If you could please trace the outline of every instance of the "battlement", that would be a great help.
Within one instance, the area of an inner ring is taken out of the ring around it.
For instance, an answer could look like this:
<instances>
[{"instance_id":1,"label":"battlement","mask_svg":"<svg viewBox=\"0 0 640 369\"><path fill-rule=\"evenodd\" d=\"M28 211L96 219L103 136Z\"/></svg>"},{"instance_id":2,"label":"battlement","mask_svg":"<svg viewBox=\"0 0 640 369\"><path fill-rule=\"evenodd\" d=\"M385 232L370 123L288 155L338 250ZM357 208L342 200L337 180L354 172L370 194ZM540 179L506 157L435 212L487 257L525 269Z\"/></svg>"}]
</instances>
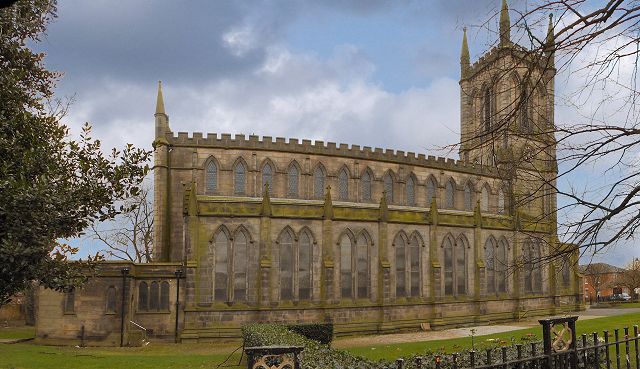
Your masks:
<instances>
[{"instance_id":1,"label":"battlement","mask_svg":"<svg viewBox=\"0 0 640 369\"><path fill-rule=\"evenodd\" d=\"M498 174L495 168L468 163L461 160L390 149L374 148L368 146L350 145L342 143L328 142L317 140L313 141L306 139L275 137L251 135L237 134L233 136L226 133L219 134L207 132L206 137L200 132L195 132L190 135L186 132L178 132L177 135L167 134L167 141L174 146L202 147L267 151L274 151L351 158L356 159L380 161L416 166L486 175Z\"/></svg>"}]
</instances>

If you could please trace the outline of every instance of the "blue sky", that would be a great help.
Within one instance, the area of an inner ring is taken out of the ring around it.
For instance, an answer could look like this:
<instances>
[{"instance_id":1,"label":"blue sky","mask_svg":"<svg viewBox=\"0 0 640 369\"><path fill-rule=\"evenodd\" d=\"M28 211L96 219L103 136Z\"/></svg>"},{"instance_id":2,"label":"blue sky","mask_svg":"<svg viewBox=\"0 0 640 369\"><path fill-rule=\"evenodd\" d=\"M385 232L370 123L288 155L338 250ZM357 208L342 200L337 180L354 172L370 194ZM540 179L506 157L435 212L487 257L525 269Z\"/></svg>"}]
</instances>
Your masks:
<instances>
[{"instance_id":1,"label":"blue sky","mask_svg":"<svg viewBox=\"0 0 640 369\"><path fill-rule=\"evenodd\" d=\"M59 0L58 19L50 26L46 39L35 48L47 52L46 66L66 73L57 88L58 96L73 97L74 102L65 121L76 133L85 120L93 124L96 137L100 137L105 147L122 146L127 143L150 148L153 132L153 117L157 79L163 81L166 108L173 131L225 132L315 139L458 157L441 147L457 142L459 129L459 54L463 27L468 26L472 60L496 42L498 0L433 0L425 1L351 0L179 1L160 1L140 0L123 2ZM628 256L629 249L612 250L603 258L621 265ZM512 0L511 7L517 10L529 6L525 0ZM558 108L556 119L569 116L570 112ZM82 239L86 251L93 251L94 243Z\"/></svg>"}]
</instances>

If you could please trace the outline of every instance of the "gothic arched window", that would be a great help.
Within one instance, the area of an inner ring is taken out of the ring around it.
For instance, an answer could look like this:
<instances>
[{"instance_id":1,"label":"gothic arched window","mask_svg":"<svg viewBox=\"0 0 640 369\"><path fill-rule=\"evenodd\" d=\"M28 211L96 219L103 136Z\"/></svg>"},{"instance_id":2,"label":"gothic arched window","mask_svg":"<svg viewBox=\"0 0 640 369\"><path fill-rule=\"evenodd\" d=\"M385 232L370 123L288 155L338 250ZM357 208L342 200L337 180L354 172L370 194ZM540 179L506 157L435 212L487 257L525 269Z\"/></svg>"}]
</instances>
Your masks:
<instances>
[{"instance_id":1,"label":"gothic arched window","mask_svg":"<svg viewBox=\"0 0 640 369\"><path fill-rule=\"evenodd\" d=\"M214 241L215 262L214 267L214 300L220 302L228 302L228 268L229 264L228 259L229 239L226 233L221 231L216 234Z\"/></svg>"},{"instance_id":2,"label":"gothic arched window","mask_svg":"<svg viewBox=\"0 0 640 369\"><path fill-rule=\"evenodd\" d=\"M407 296L406 285L406 270L407 272L406 263L407 256L406 243L404 238L399 233L395 238L393 245L395 249L395 260L396 282L396 297L402 297Z\"/></svg>"},{"instance_id":3,"label":"gothic arched window","mask_svg":"<svg viewBox=\"0 0 640 369\"><path fill-rule=\"evenodd\" d=\"M208 164L206 168L206 194L214 194L217 190L217 185L218 169L216 164L214 160L211 160Z\"/></svg>"},{"instance_id":4,"label":"gothic arched window","mask_svg":"<svg viewBox=\"0 0 640 369\"><path fill-rule=\"evenodd\" d=\"M323 170L319 165L314 171L314 197L318 199L319 199L323 198L324 194L325 182L325 174Z\"/></svg>"},{"instance_id":5,"label":"gothic arched window","mask_svg":"<svg viewBox=\"0 0 640 369\"><path fill-rule=\"evenodd\" d=\"M169 309L169 299L170 287L169 282L165 281L164 281L160 283L159 311L168 311Z\"/></svg>"},{"instance_id":6,"label":"gothic arched window","mask_svg":"<svg viewBox=\"0 0 640 369\"><path fill-rule=\"evenodd\" d=\"M483 99L483 123L483 127L484 133L490 132L492 127L492 121L494 112L493 109L493 93L491 89L488 88L484 90Z\"/></svg>"},{"instance_id":7,"label":"gothic arched window","mask_svg":"<svg viewBox=\"0 0 640 369\"><path fill-rule=\"evenodd\" d=\"M279 260L280 282L280 300L293 300L293 267L294 255L293 251L294 245L293 246L294 239L292 234L288 231L284 231L279 240Z\"/></svg>"},{"instance_id":8,"label":"gothic arched window","mask_svg":"<svg viewBox=\"0 0 640 369\"><path fill-rule=\"evenodd\" d=\"M371 176L368 171L365 171L361 179L361 184L362 200L365 201L371 201L372 199L372 193L371 188L372 184L372 180Z\"/></svg>"},{"instance_id":9,"label":"gothic arched window","mask_svg":"<svg viewBox=\"0 0 640 369\"><path fill-rule=\"evenodd\" d=\"M139 284L138 295L138 310L141 311L147 311L148 309L148 284L144 281Z\"/></svg>"},{"instance_id":10,"label":"gothic arched window","mask_svg":"<svg viewBox=\"0 0 640 369\"><path fill-rule=\"evenodd\" d=\"M414 178L410 176L407 180L405 188L406 189L406 193L407 205L410 206L415 206L415 183L413 179Z\"/></svg>"},{"instance_id":11,"label":"gothic arched window","mask_svg":"<svg viewBox=\"0 0 640 369\"><path fill-rule=\"evenodd\" d=\"M489 192L486 186L482 187L481 195L481 199L480 203L481 207L481 211L486 212L490 211L489 210Z\"/></svg>"},{"instance_id":12,"label":"gothic arched window","mask_svg":"<svg viewBox=\"0 0 640 369\"><path fill-rule=\"evenodd\" d=\"M561 264L562 262L561 269L561 283L562 287L567 288L571 287L570 286L570 279L571 273L570 266L570 257L566 256L560 259Z\"/></svg>"},{"instance_id":13,"label":"gothic arched window","mask_svg":"<svg viewBox=\"0 0 640 369\"><path fill-rule=\"evenodd\" d=\"M233 298L234 301L245 301L247 296L248 251L248 241L246 236L242 231L237 232L233 240L233 273L234 277L233 284L233 289L234 293Z\"/></svg>"},{"instance_id":14,"label":"gothic arched window","mask_svg":"<svg viewBox=\"0 0 640 369\"><path fill-rule=\"evenodd\" d=\"M110 286L107 288L106 295L106 310L105 308L106 313L115 313L116 311L116 289L114 286Z\"/></svg>"},{"instance_id":15,"label":"gothic arched window","mask_svg":"<svg viewBox=\"0 0 640 369\"><path fill-rule=\"evenodd\" d=\"M485 243L485 264L486 284L486 288L487 294L494 294L496 291L496 273L495 258L496 246L492 238L489 238Z\"/></svg>"},{"instance_id":16,"label":"gothic arched window","mask_svg":"<svg viewBox=\"0 0 640 369\"><path fill-rule=\"evenodd\" d=\"M244 195L246 187L246 168L243 162L239 161L234 168L234 194L239 195Z\"/></svg>"},{"instance_id":17,"label":"gothic arched window","mask_svg":"<svg viewBox=\"0 0 640 369\"><path fill-rule=\"evenodd\" d=\"M388 171L384 176L383 180L384 184L384 188L386 196L387 203L389 203L389 204L393 202L393 179L390 173Z\"/></svg>"},{"instance_id":18,"label":"gothic arched window","mask_svg":"<svg viewBox=\"0 0 640 369\"><path fill-rule=\"evenodd\" d=\"M273 170L270 164L266 162L262 169L262 182L263 190L266 185L270 186L269 187L269 195L272 196L273 194Z\"/></svg>"},{"instance_id":19,"label":"gothic arched window","mask_svg":"<svg viewBox=\"0 0 640 369\"><path fill-rule=\"evenodd\" d=\"M409 290L409 295L415 297L420 296L420 248L421 244L417 236L414 234L410 240L409 247Z\"/></svg>"},{"instance_id":20,"label":"gothic arched window","mask_svg":"<svg viewBox=\"0 0 640 369\"><path fill-rule=\"evenodd\" d=\"M435 183L433 177L431 177L427 179L426 186L426 198L427 206L430 206L433 200L436 196L436 188L437 188Z\"/></svg>"},{"instance_id":21,"label":"gothic arched window","mask_svg":"<svg viewBox=\"0 0 640 369\"><path fill-rule=\"evenodd\" d=\"M508 262L507 255L508 243L504 238L498 243L498 247L496 251L495 258L496 287L496 291L499 293L507 293L507 272Z\"/></svg>"},{"instance_id":22,"label":"gothic arched window","mask_svg":"<svg viewBox=\"0 0 640 369\"><path fill-rule=\"evenodd\" d=\"M158 311L159 309L159 300L160 290L159 285L157 281L153 281L150 285L149 302L149 310L152 311Z\"/></svg>"},{"instance_id":23,"label":"gothic arched window","mask_svg":"<svg viewBox=\"0 0 640 369\"><path fill-rule=\"evenodd\" d=\"M445 208L452 209L456 208L455 207L455 184L452 179L446 183L445 188Z\"/></svg>"},{"instance_id":24,"label":"gothic arched window","mask_svg":"<svg viewBox=\"0 0 640 369\"><path fill-rule=\"evenodd\" d=\"M470 183L467 183L464 188L464 210L469 211L473 210L473 204L472 193L473 191Z\"/></svg>"},{"instance_id":25,"label":"gothic arched window","mask_svg":"<svg viewBox=\"0 0 640 369\"><path fill-rule=\"evenodd\" d=\"M504 214L505 212L505 198L504 193L502 189L499 189L498 192L498 209L497 209L499 214Z\"/></svg>"},{"instance_id":26,"label":"gothic arched window","mask_svg":"<svg viewBox=\"0 0 640 369\"><path fill-rule=\"evenodd\" d=\"M364 234L360 234L356 242L356 274L357 284L356 282L357 290L357 298L370 298L369 285L369 240Z\"/></svg>"},{"instance_id":27,"label":"gothic arched window","mask_svg":"<svg viewBox=\"0 0 640 369\"><path fill-rule=\"evenodd\" d=\"M532 105L533 95L531 90L524 84L521 89L520 114L520 123L521 131L525 133L533 133Z\"/></svg>"},{"instance_id":28,"label":"gothic arched window","mask_svg":"<svg viewBox=\"0 0 640 369\"><path fill-rule=\"evenodd\" d=\"M541 270L539 246L530 240L526 240L523 247L524 265L524 287L525 293L538 293L542 292L542 274Z\"/></svg>"},{"instance_id":29,"label":"gothic arched window","mask_svg":"<svg viewBox=\"0 0 640 369\"><path fill-rule=\"evenodd\" d=\"M340 289L342 298L353 298L352 277L352 243L350 238L345 233L340 240L339 246L340 264Z\"/></svg>"},{"instance_id":30,"label":"gothic arched window","mask_svg":"<svg viewBox=\"0 0 640 369\"><path fill-rule=\"evenodd\" d=\"M461 238L456 241L453 240L451 236L447 236L443 242L444 256L444 268L445 290L445 295L452 296L464 295L466 292L466 242Z\"/></svg>"},{"instance_id":31,"label":"gothic arched window","mask_svg":"<svg viewBox=\"0 0 640 369\"><path fill-rule=\"evenodd\" d=\"M347 200L348 198L348 183L349 177L346 169L343 168L340 172L338 178L339 199L342 200Z\"/></svg>"},{"instance_id":32,"label":"gothic arched window","mask_svg":"<svg viewBox=\"0 0 640 369\"><path fill-rule=\"evenodd\" d=\"M288 171L288 193L289 197L294 197L292 198L298 197L299 191L299 172L297 166L293 164L291 164Z\"/></svg>"},{"instance_id":33,"label":"gothic arched window","mask_svg":"<svg viewBox=\"0 0 640 369\"><path fill-rule=\"evenodd\" d=\"M300 235L298 245L298 274L297 278L299 285L299 300L307 300L311 298L312 278L312 240L307 231L303 231Z\"/></svg>"}]
</instances>

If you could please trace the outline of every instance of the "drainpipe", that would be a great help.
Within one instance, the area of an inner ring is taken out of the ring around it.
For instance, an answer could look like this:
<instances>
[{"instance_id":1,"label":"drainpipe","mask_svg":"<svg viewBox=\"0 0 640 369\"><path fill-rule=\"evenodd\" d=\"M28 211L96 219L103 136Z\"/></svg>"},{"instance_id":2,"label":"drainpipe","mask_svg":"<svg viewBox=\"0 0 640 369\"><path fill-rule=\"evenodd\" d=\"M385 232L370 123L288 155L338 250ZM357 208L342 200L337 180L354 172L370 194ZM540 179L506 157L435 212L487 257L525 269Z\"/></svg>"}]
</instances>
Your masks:
<instances>
[{"instance_id":1,"label":"drainpipe","mask_svg":"<svg viewBox=\"0 0 640 369\"><path fill-rule=\"evenodd\" d=\"M180 280L182 276L183 272L182 269L177 269L175 272L176 279L177 285L176 295L175 314L175 343L178 343L178 338L179 334L178 330L179 318L179 310L180 302L179 304L180 288Z\"/></svg>"},{"instance_id":2,"label":"drainpipe","mask_svg":"<svg viewBox=\"0 0 640 369\"><path fill-rule=\"evenodd\" d=\"M121 271L122 275L122 295L121 308L121 312L120 343L120 347L123 347L124 341L124 332L125 310L124 312L125 306L125 302L126 298L125 294L126 284L126 279L129 272L129 268L124 267Z\"/></svg>"}]
</instances>

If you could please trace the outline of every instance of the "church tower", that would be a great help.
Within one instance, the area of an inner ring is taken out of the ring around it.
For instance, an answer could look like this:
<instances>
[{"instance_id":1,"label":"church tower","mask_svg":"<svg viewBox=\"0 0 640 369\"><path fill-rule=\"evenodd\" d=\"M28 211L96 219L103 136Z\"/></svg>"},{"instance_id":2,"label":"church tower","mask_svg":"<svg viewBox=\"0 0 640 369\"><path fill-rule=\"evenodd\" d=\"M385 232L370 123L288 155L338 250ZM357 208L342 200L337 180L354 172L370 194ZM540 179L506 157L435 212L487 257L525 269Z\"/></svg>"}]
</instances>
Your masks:
<instances>
[{"instance_id":1,"label":"church tower","mask_svg":"<svg viewBox=\"0 0 640 369\"><path fill-rule=\"evenodd\" d=\"M480 57L475 63L471 63L466 28L463 33L460 61L461 77L460 81L461 127L460 158L470 164L499 168L509 185L512 197L511 208L518 207L524 212L534 216L546 216L555 206L555 196L550 195L551 182L556 170L554 128L554 85L553 24L550 18L545 44L531 51L511 41L511 27L508 4L503 0L500 11L498 40L497 45Z\"/></svg>"}]
</instances>

